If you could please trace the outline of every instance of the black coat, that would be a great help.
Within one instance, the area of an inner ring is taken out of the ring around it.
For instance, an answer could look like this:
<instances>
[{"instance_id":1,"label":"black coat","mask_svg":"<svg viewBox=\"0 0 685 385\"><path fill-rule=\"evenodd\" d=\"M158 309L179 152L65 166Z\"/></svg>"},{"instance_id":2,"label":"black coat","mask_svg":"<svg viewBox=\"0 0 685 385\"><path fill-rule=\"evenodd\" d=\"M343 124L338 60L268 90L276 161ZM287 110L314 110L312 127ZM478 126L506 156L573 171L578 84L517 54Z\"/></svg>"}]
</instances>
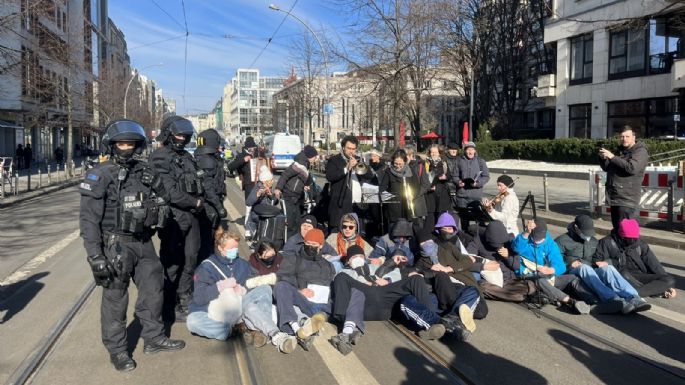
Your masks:
<instances>
[{"instance_id":1,"label":"black coat","mask_svg":"<svg viewBox=\"0 0 685 385\"><path fill-rule=\"evenodd\" d=\"M342 215L352 212L352 192L348 185L348 175L345 171L347 166L347 162L341 153L331 157L328 161L326 167L326 179L330 184L330 188L329 192L330 200L328 207L328 212L329 216L328 220L329 226L337 226ZM369 169L366 175L358 176L361 184L363 180L371 180L373 175Z\"/></svg>"},{"instance_id":2,"label":"black coat","mask_svg":"<svg viewBox=\"0 0 685 385\"><path fill-rule=\"evenodd\" d=\"M442 213L450 210L452 206L451 201L448 184L450 181L450 172L447 162L442 160L435 162L431 160L426 160L426 168L429 174L429 180L432 176L431 187L435 187L435 190L429 189L426 195L426 200L427 212ZM447 175L449 177L443 181L438 178L443 175Z\"/></svg>"},{"instance_id":3,"label":"black coat","mask_svg":"<svg viewBox=\"0 0 685 385\"><path fill-rule=\"evenodd\" d=\"M379 187L380 191L389 192L395 196L391 201L395 203L388 203L384 205L387 209L387 215L390 222L393 222L400 218L404 218L411 222L416 217L424 217L427 213L425 194L429 190L430 186L425 168L418 166L414 168L410 166L413 176L406 178L406 182L413 196L414 209L412 213L407 204L404 186L404 178L399 177L392 173L390 169L386 170Z\"/></svg>"},{"instance_id":4,"label":"black coat","mask_svg":"<svg viewBox=\"0 0 685 385\"><path fill-rule=\"evenodd\" d=\"M253 156L243 149L240 154L235 157L234 160L229 163L228 166L229 171L233 172L237 171L237 173L241 176L242 184L242 189L247 192L251 191L253 186L256 181L251 179L250 162L245 162L244 158L249 155L249 156Z\"/></svg>"},{"instance_id":5,"label":"black coat","mask_svg":"<svg viewBox=\"0 0 685 385\"><path fill-rule=\"evenodd\" d=\"M619 151L611 160L605 159L600 160L600 167L607 172L606 187L606 192L610 206L622 206L634 208L639 206L641 195L641 187L645 170L649 159L649 155L646 148L643 143L638 142L630 148L626 149L619 149Z\"/></svg>"}]
</instances>

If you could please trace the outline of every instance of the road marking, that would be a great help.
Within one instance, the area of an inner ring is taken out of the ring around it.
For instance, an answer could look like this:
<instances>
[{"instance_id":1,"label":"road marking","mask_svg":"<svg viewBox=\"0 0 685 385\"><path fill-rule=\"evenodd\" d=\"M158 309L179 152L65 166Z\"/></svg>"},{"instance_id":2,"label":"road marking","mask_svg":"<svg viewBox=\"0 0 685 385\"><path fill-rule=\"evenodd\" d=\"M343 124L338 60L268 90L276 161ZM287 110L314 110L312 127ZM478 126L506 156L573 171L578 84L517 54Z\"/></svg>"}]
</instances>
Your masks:
<instances>
[{"instance_id":1,"label":"road marking","mask_svg":"<svg viewBox=\"0 0 685 385\"><path fill-rule=\"evenodd\" d=\"M329 338L335 335L336 327L327 323L326 326L314 340L314 346L327 367L331 372L339 385L359 385L363 384L370 385L380 385L377 381L371 374L354 352L344 356L333 347L329 342Z\"/></svg>"},{"instance_id":2,"label":"road marking","mask_svg":"<svg viewBox=\"0 0 685 385\"><path fill-rule=\"evenodd\" d=\"M679 323L685 324L685 316L677 312L672 311L660 306L652 304L650 312L662 317L666 318Z\"/></svg>"},{"instance_id":3,"label":"road marking","mask_svg":"<svg viewBox=\"0 0 685 385\"><path fill-rule=\"evenodd\" d=\"M27 262L3 280L0 284L0 286L7 286L20 281L25 278L28 277L32 270L36 268L58 253L72 242L79 237L80 230L76 230L55 244Z\"/></svg>"}]
</instances>

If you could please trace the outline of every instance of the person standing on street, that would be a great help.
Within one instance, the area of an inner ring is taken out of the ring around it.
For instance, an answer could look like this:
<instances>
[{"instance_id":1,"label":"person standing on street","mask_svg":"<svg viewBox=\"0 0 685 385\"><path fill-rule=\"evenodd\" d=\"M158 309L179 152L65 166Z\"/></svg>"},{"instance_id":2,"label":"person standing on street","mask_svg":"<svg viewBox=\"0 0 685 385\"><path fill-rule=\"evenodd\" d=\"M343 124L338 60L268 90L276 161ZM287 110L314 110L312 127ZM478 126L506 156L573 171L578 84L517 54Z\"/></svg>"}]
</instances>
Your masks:
<instances>
[{"instance_id":1,"label":"person standing on street","mask_svg":"<svg viewBox=\"0 0 685 385\"><path fill-rule=\"evenodd\" d=\"M101 319L102 340L110 355L110 360L117 371L129 371L135 369L136 364L127 350L127 328L126 315L128 304L128 288L131 278L137 286L138 296L135 313L142 326L141 336L144 340L144 353L150 354L162 351L180 350L186 345L183 341L170 339L165 336L161 313L163 302L163 270L151 240L155 227L163 226L168 208L164 203L167 193L158 175L143 162L136 159L145 146L145 134L142 126L131 120L117 120L108 125L103 141L111 156L110 160L97 165L86 173L79 190L81 195L79 224L88 260L97 286L102 286Z\"/></svg>"},{"instance_id":2,"label":"person standing on street","mask_svg":"<svg viewBox=\"0 0 685 385\"><path fill-rule=\"evenodd\" d=\"M204 171L204 174L202 182L206 197L205 206L205 215L199 217L201 237L201 243L200 260L204 259L210 256L214 251L214 241L212 235L219 225L221 220L227 217L227 212L223 204L226 195L225 172L223 166L222 154L218 151L221 144L221 138L218 132L213 129L207 129L200 133L197 140L198 146L194 154L198 167Z\"/></svg>"},{"instance_id":3,"label":"person standing on street","mask_svg":"<svg viewBox=\"0 0 685 385\"><path fill-rule=\"evenodd\" d=\"M318 153L316 149L310 145L306 145L302 151L296 155L293 162L283 173L279 179L274 191L275 197L284 201L286 209L287 233L288 238L297 233L303 207L305 191L310 191L313 183L312 177L310 174L310 168L318 159Z\"/></svg>"},{"instance_id":4,"label":"person standing on street","mask_svg":"<svg viewBox=\"0 0 685 385\"><path fill-rule=\"evenodd\" d=\"M16 164L16 169L21 169L23 164L23 157L24 149L22 144L18 144L15 152Z\"/></svg>"},{"instance_id":5,"label":"person standing on street","mask_svg":"<svg viewBox=\"0 0 685 385\"><path fill-rule=\"evenodd\" d=\"M228 165L229 172L236 172L240 176L242 189L244 192L246 202L254 186L258 179L257 172L259 167L258 163L255 167L254 173L252 169L251 161L258 158L257 144L252 136L248 136L245 141L241 152ZM245 219L249 218L251 209L251 206L246 206ZM245 229L245 237L251 237L253 234L247 229Z\"/></svg>"},{"instance_id":6,"label":"person standing on street","mask_svg":"<svg viewBox=\"0 0 685 385\"><path fill-rule=\"evenodd\" d=\"M645 170L650 156L644 144L636 141L636 136L631 126L625 125L618 134L620 144L617 155L604 148L600 148L599 152L600 160L600 167L607 173L606 184L606 193L611 210L611 219L614 230L618 229L619 224L622 219L636 219L636 212L640 202L641 194L641 188Z\"/></svg>"},{"instance_id":7,"label":"person standing on street","mask_svg":"<svg viewBox=\"0 0 685 385\"><path fill-rule=\"evenodd\" d=\"M23 152L24 162L24 166L26 169L30 169L31 163L33 159L33 155L31 145L29 142L25 147Z\"/></svg>"},{"instance_id":8,"label":"person standing on street","mask_svg":"<svg viewBox=\"0 0 685 385\"><path fill-rule=\"evenodd\" d=\"M197 265L197 260L200 247L200 233L199 218L204 208L203 172L199 169L192 156L185 149L195 131L192 123L186 119L178 116L172 116L163 120L157 140L164 144L150 155L150 164L159 174L166 189L169 193L169 203L171 207L171 219L160 233L160 258L164 267L165 285L165 317L171 310L171 306L175 306L175 321L183 322L187 316L187 309L193 289L193 273Z\"/></svg>"}]
</instances>

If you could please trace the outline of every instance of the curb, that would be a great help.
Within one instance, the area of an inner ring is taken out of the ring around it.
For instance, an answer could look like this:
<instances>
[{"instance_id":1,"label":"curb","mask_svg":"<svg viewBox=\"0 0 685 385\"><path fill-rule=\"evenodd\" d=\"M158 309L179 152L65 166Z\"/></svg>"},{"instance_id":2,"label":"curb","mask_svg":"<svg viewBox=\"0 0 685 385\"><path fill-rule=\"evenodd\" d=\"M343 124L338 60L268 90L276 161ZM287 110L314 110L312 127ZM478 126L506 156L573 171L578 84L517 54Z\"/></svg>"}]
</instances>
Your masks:
<instances>
[{"instance_id":1,"label":"curb","mask_svg":"<svg viewBox=\"0 0 685 385\"><path fill-rule=\"evenodd\" d=\"M587 181L590 174L587 172L557 171L541 171L537 170L515 169L510 170L502 168L488 168L489 172L499 174L518 175L537 176L542 177L546 174L548 177L581 180Z\"/></svg>"},{"instance_id":2,"label":"curb","mask_svg":"<svg viewBox=\"0 0 685 385\"><path fill-rule=\"evenodd\" d=\"M22 194L19 194L16 198L12 197L8 197L3 200L0 200L0 208L10 207L15 204L19 203L38 197L57 191L76 185L80 182L80 177L79 179L63 182L59 184L46 187L39 190L34 190L30 192L26 192Z\"/></svg>"},{"instance_id":3,"label":"curb","mask_svg":"<svg viewBox=\"0 0 685 385\"><path fill-rule=\"evenodd\" d=\"M640 238L651 245L656 245L681 250L685 250L685 238L682 234L674 232L668 232L661 230L653 230L648 233L643 232L645 229L641 228ZM574 217L552 212L546 212L538 210L537 215L545 220L549 224L556 226L565 227L574 220ZM595 230L598 235L602 235L604 236L610 234L612 227L610 222L594 220ZM651 233L654 231L662 231L669 237L660 236Z\"/></svg>"}]
</instances>

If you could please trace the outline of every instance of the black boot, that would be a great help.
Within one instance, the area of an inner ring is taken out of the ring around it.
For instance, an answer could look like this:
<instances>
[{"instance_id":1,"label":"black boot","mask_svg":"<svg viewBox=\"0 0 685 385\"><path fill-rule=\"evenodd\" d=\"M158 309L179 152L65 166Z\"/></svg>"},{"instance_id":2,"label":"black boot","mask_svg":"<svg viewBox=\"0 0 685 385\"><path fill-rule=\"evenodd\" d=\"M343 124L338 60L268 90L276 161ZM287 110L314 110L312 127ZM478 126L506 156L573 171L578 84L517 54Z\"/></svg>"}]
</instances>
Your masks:
<instances>
[{"instance_id":1,"label":"black boot","mask_svg":"<svg viewBox=\"0 0 685 385\"><path fill-rule=\"evenodd\" d=\"M165 337L157 341L144 345L144 354L152 354L163 351L174 351L183 349L185 346L185 342L181 340L174 340Z\"/></svg>"},{"instance_id":2,"label":"black boot","mask_svg":"<svg viewBox=\"0 0 685 385\"><path fill-rule=\"evenodd\" d=\"M441 318L440 323L445 326L445 334L452 335L458 340L463 342L467 341L471 337L471 333L463 324L457 315L453 313L450 313Z\"/></svg>"},{"instance_id":3,"label":"black boot","mask_svg":"<svg viewBox=\"0 0 685 385\"><path fill-rule=\"evenodd\" d=\"M117 371L125 372L134 370L136 368L136 364L127 351L114 354L110 354L110 360L113 365Z\"/></svg>"}]
</instances>

